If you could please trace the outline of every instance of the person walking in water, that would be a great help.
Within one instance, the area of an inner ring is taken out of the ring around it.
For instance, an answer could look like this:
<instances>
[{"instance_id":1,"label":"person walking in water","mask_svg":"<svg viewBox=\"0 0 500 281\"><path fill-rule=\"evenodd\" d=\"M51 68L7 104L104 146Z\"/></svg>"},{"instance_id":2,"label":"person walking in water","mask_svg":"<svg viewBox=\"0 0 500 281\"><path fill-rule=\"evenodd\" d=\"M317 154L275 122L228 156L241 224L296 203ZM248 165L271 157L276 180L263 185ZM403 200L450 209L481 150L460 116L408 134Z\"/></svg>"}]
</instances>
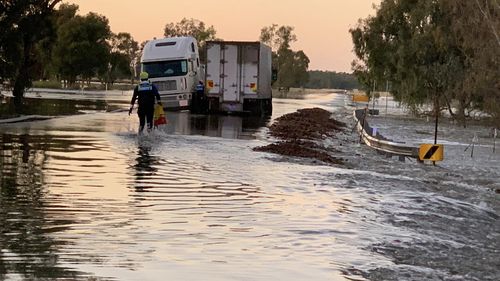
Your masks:
<instances>
[{"instance_id":1,"label":"person walking in water","mask_svg":"<svg viewBox=\"0 0 500 281\"><path fill-rule=\"evenodd\" d=\"M157 103L161 105L161 101L159 93L157 88L148 79L150 75L146 72L140 72L140 83L134 88L129 115L131 114L135 103L136 99L138 100L138 107L137 114L138 112L140 126L139 127L139 134L141 134L144 128L146 121L148 125L148 131L151 131L153 127L153 118L154 114L155 98Z\"/></svg>"},{"instance_id":2,"label":"person walking in water","mask_svg":"<svg viewBox=\"0 0 500 281\"><path fill-rule=\"evenodd\" d=\"M196 91L192 99L192 112L195 113L201 113L203 108L204 108L205 94L205 87L203 83L203 81L199 81L199 82L196 87Z\"/></svg>"}]
</instances>

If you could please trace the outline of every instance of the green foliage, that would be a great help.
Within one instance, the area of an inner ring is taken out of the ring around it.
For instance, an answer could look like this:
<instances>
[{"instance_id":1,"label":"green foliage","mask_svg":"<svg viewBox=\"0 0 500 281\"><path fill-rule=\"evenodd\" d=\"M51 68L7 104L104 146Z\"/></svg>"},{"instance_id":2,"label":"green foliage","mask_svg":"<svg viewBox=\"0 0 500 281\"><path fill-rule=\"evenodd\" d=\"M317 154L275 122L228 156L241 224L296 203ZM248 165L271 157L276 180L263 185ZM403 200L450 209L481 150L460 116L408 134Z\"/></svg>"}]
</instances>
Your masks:
<instances>
[{"instance_id":1,"label":"green foliage","mask_svg":"<svg viewBox=\"0 0 500 281\"><path fill-rule=\"evenodd\" d=\"M81 78L88 80L98 74L102 74L107 73L111 48L107 40L111 37L111 33L107 18L94 13L90 13L85 16L75 16L62 24L57 31L58 37L53 54L54 63L58 72L62 78L68 81L70 85L75 83L77 77L81 75Z\"/></svg>"},{"instance_id":2,"label":"green foliage","mask_svg":"<svg viewBox=\"0 0 500 281\"><path fill-rule=\"evenodd\" d=\"M273 50L273 68L278 70L277 80L275 85L279 87L302 87L307 83L309 76L307 71L310 61L306 54L302 50L295 52L290 49L290 43L297 41L296 35L293 32L294 27L288 26L279 26L274 24L272 25L261 29L260 41L271 46Z\"/></svg>"},{"instance_id":3,"label":"green foliage","mask_svg":"<svg viewBox=\"0 0 500 281\"><path fill-rule=\"evenodd\" d=\"M23 96L25 88L30 86L36 72L37 62L37 44L52 33L51 17L54 12L54 6L62 0L18 0L16 1L0 1L0 81L9 81L13 87L13 93L15 97L20 98Z\"/></svg>"},{"instance_id":4,"label":"green foliage","mask_svg":"<svg viewBox=\"0 0 500 281\"><path fill-rule=\"evenodd\" d=\"M112 42L111 44L113 52L117 52L124 55L128 62L129 68L128 72L123 69L122 73L128 73L129 77L133 79L135 76L135 69L137 64L139 64L140 59L140 55L141 55L138 42L134 40L130 33L119 33L112 36Z\"/></svg>"},{"instance_id":5,"label":"green foliage","mask_svg":"<svg viewBox=\"0 0 500 281\"><path fill-rule=\"evenodd\" d=\"M360 85L355 75L347 73L341 73L326 71L309 71L309 81L306 85L306 88L315 89L347 89L345 90L359 89Z\"/></svg>"},{"instance_id":6,"label":"green foliage","mask_svg":"<svg viewBox=\"0 0 500 281\"><path fill-rule=\"evenodd\" d=\"M464 121L470 110L477 109L483 110L490 114L496 122L496 126L500 128L500 78L500 40L499 36L500 28L500 7L495 0L477 1L462 1L442 0L440 4L442 9L452 18L449 28L449 40L453 40L459 46L458 50L463 58L464 68L455 70L459 75L449 96L456 103L457 109L456 114L459 121Z\"/></svg>"},{"instance_id":7,"label":"green foliage","mask_svg":"<svg viewBox=\"0 0 500 281\"><path fill-rule=\"evenodd\" d=\"M105 73L100 75L102 79L103 79L105 83L109 84L113 84L117 79L124 78L131 78L132 74L130 67L130 60L128 56L124 54L117 52L112 52L109 56L109 60L108 67Z\"/></svg>"},{"instance_id":8,"label":"green foliage","mask_svg":"<svg viewBox=\"0 0 500 281\"><path fill-rule=\"evenodd\" d=\"M192 19L183 18L180 22L176 23L169 23L165 25L164 32L164 37L188 36L192 36L198 41L198 45L200 48L204 46L206 41L212 40L216 40L216 31L213 26L207 27L204 22L196 19L190 18Z\"/></svg>"},{"instance_id":9,"label":"green foliage","mask_svg":"<svg viewBox=\"0 0 500 281\"><path fill-rule=\"evenodd\" d=\"M221 40L216 37L216 29L212 26L207 27L204 22L192 18L188 19L184 17L180 22L176 23L166 23L164 30L164 36L169 37L192 36L197 40L198 44L199 53L201 62L206 62L205 53L206 42L212 40ZM141 50L143 49L143 45L145 42L141 45Z\"/></svg>"},{"instance_id":10,"label":"green foliage","mask_svg":"<svg viewBox=\"0 0 500 281\"><path fill-rule=\"evenodd\" d=\"M490 89L487 97L498 96L499 56L500 44L495 35L500 26L500 8L493 0L481 1L460 1L446 0L424 1L402 0L386 0L381 3L375 16L360 21L357 27L350 30L354 45L354 51L358 59L353 64L353 70L367 91L386 81L391 81L391 92L396 98L415 110L424 103L433 103L436 113L445 106L453 116L457 115L459 120L464 121L465 111L476 108L487 110L479 104L486 96L480 92ZM453 106L453 101L458 101L458 106Z\"/></svg>"},{"instance_id":11,"label":"green foliage","mask_svg":"<svg viewBox=\"0 0 500 281\"><path fill-rule=\"evenodd\" d=\"M60 81L56 80L42 80L40 81L34 81L33 83L33 87L36 88L43 88L58 89L62 88L62 85Z\"/></svg>"},{"instance_id":12,"label":"green foliage","mask_svg":"<svg viewBox=\"0 0 500 281\"><path fill-rule=\"evenodd\" d=\"M90 13L84 16L77 15L78 5L62 3L55 9L60 0L30 0L8 1L1 0L0 5L0 68L0 82L11 82L15 97L22 97L25 88L30 87L34 79L41 80L34 83L38 87L44 87L61 88L60 82L50 82L63 80L70 83L69 87L75 87L75 82L79 79L90 81L91 78L98 77L108 84L112 84L116 79L132 79L139 56L139 46L129 33L120 33L115 35L111 33L108 21L105 17L94 13Z\"/></svg>"},{"instance_id":13,"label":"green foliage","mask_svg":"<svg viewBox=\"0 0 500 281\"><path fill-rule=\"evenodd\" d=\"M135 67L139 59L139 47L138 42L135 41L129 33L118 33L111 36L110 44L111 52L108 58L109 59L106 71L99 76L109 85L114 83L118 79L125 79L125 78L133 80L135 72Z\"/></svg>"},{"instance_id":14,"label":"green foliage","mask_svg":"<svg viewBox=\"0 0 500 281\"><path fill-rule=\"evenodd\" d=\"M293 32L294 28L290 26L279 26L276 24L272 24L271 26L262 28L261 31L260 41L261 41L271 46L273 50L286 49L290 49L290 44L297 41L297 37Z\"/></svg>"}]
</instances>

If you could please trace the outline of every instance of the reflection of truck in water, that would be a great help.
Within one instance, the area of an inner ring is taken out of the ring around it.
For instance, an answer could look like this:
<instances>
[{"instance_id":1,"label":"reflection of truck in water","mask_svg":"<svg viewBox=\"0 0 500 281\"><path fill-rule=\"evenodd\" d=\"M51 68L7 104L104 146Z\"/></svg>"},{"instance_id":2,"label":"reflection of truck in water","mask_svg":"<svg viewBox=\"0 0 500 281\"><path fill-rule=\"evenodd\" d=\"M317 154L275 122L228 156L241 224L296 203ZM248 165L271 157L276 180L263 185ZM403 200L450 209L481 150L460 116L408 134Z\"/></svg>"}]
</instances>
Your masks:
<instances>
[{"instance_id":1,"label":"reflection of truck in water","mask_svg":"<svg viewBox=\"0 0 500 281\"><path fill-rule=\"evenodd\" d=\"M141 59L141 65L142 71L148 72L150 80L158 88L164 108L171 109L188 108L192 95L195 91L195 87L202 76L200 72L200 63L197 42L193 37L175 37L171 38L167 38L151 40L145 45Z\"/></svg>"},{"instance_id":2,"label":"reflection of truck in water","mask_svg":"<svg viewBox=\"0 0 500 281\"><path fill-rule=\"evenodd\" d=\"M169 134L196 135L201 135L213 137L240 139L257 139L256 133L259 129L265 126L269 120L267 116L239 116L216 114L190 114L187 112L170 112L168 115L168 125L162 130Z\"/></svg>"},{"instance_id":3,"label":"reflection of truck in water","mask_svg":"<svg viewBox=\"0 0 500 281\"><path fill-rule=\"evenodd\" d=\"M208 41L206 49L206 56L207 60L205 70L205 83L206 89L205 91L208 101L207 105L210 112L249 112L253 114L271 114L272 110L272 91L271 87L272 77L272 72L271 68L272 60L272 53L271 48L259 42L248 42Z\"/></svg>"}]
</instances>

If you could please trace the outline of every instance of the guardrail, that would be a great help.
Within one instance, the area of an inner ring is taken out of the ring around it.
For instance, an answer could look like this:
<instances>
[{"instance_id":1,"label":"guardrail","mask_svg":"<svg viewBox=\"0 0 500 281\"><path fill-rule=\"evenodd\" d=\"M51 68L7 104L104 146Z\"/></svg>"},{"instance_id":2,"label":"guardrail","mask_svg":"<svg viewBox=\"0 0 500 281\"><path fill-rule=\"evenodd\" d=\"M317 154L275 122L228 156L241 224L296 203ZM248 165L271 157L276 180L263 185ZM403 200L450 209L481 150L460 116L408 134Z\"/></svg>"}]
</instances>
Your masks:
<instances>
[{"instance_id":1,"label":"guardrail","mask_svg":"<svg viewBox=\"0 0 500 281\"><path fill-rule=\"evenodd\" d=\"M419 159L419 148L416 146L409 145L403 142L398 142L387 138L379 134L377 130L369 126L367 119L366 121L367 109L359 109L354 111L354 117L357 122L356 127L357 130L360 135L360 141L362 141L367 145L388 156L399 156L402 162L407 157Z\"/></svg>"}]
</instances>

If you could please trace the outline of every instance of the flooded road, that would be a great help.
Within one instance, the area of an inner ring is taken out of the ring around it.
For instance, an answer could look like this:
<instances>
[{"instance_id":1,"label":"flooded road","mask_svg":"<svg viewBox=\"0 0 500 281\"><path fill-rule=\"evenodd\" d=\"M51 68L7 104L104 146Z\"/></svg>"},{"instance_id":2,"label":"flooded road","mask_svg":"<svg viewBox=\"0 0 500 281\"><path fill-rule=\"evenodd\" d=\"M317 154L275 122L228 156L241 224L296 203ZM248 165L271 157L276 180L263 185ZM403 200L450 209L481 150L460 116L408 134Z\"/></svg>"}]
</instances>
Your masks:
<instances>
[{"instance_id":1,"label":"flooded road","mask_svg":"<svg viewBox=\"0 0 500 281\"><path fill-rule=\"evenodd\" d=\"M43 121L0 125L0 280L74 279L79 280L423 280L498 280L500 275L500 197L493 190L500 187L500 152L493 153L484 128L476 128L481 141L472 160L463 151L470 137L452 125L443 138L448 142L445 162L436 167L384 158L367 148L356 143L357 136L346 137L339 155L348 161L345 167L326 166L266 153L253 152L252 148L270 143L265 126L281 115L306 107L322 107L348 119L344 95L316 95L306 100L275 100L273 117L265 119L230 116L212 116L192 115L186 112L167 113L168 126L150 135L137 137L137 117L105 106L82 110L88 114L67 116ZM422 133L428 124L394 118L372 120L385 135L417 142L430 137Z\"/></svg>"}]
</instances>

